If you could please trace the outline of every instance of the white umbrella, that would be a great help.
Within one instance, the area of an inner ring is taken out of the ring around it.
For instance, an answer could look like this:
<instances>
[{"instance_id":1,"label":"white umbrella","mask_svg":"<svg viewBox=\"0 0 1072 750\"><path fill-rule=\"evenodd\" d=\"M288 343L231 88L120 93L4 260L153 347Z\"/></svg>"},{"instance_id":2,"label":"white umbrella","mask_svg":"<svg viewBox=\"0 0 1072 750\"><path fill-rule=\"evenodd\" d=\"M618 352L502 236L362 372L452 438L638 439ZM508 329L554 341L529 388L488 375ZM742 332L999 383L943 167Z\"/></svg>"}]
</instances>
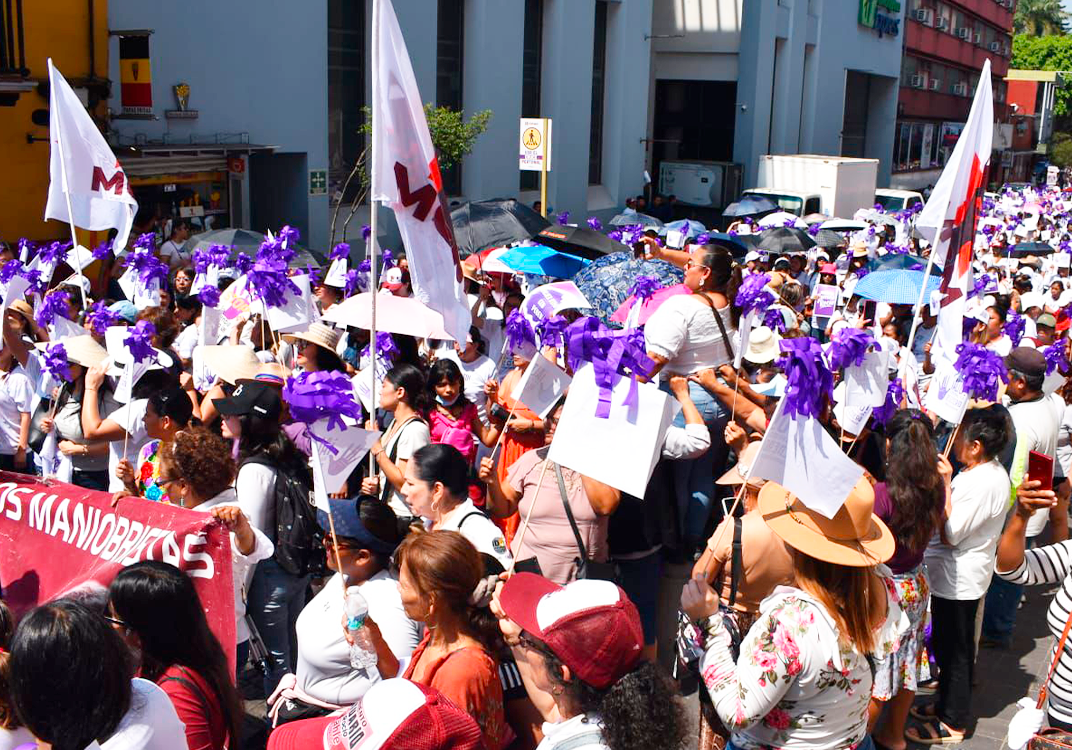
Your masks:
<instances>
[{"instance_id":1,"label":"white umbrella","mask_svg":"<svg viewBox=\"0 0 1072 750\"><path fill-rule=\"evenodd\" d=\"M610 220L609 224L616 226L622 226L641 225L645 227L653 227L658 228L663 226L663 221L651 216L628 209L624 212L617 215Z\"/></svg>"},{"instance_id":2,"label":"white umbrella","mask_svg":"<svg viewBox=\"0 0 1072 750\"><path fill-rule=\"evenodd\" d=\"M820 230L828 230L837 232L858 231L866 229L868 225L865 221L856 220L833 218L820 225Z\"/></svg>"},{"instance_id":3,"label":"white umbrella","mask_svg":"<svg viewBox=\"0 0 1072 750\"><path fill-rule=\"evenodd\" d=\"M511 248L507 247L501 247L493 250L489 253L480 264L481 270L489 273L493 272L498 273L514 274L515 270L498 259Z\"/></svg>"},{"instance_id":4,"label":"white umbrella","mask_svg":"<svg viewBox=\"0 0 1072 750\"><path fill-rule=\"evenodd\" d=\"M420 338L431 338L443 340L454 340L444 329L443 316L412 297L401 297L381 292L376 295L376 327L378 331L408 335ZM328 309L322 317L326 321L367 330L371 330L371 321L373 293L368 292L355 295Z\"/></svg>"},{"instance_id":5,"label":"white umbrella","mask_svg":"<svg viewBox=\"0 0 1072 750\"><path fill-rule=\"evenodd\" d=\"M779 211L760 218L757 223L760 228L786 227L788 222L792 222L790 226L800 229L806 229L807 225L801 218L793 214L783 211Z\"/></svg>"}]
</instances>

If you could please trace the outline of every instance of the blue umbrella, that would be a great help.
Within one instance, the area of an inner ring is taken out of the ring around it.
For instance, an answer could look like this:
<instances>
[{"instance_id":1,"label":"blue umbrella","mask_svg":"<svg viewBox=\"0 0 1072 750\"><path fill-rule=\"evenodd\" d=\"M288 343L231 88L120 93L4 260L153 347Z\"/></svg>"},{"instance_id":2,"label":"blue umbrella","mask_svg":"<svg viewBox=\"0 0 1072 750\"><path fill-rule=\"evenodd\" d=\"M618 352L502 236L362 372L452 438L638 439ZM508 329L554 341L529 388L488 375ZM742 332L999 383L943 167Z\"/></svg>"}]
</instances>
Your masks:
<instances>
[{"instance_id":1,"label":"blue umbrella","mask_svg":"<svg viewBox=\"0 0 1072 750\"><path fill-rule=\"evenodd\" d=\"M723 217L729 217L752 216L776 210L779 207L774 202L765 197L749 195L744 195L739 201L732 203L723 210Z\"/></svg>"},{"instance_id":2,"label":"blue umbrella","mask_svg":"<svg viewBox=\"0 0 1072 750\"><path fill-rule=\"evenodd\" d=\"M679 231L685 233L685 237L694 238L707 231L706 227L701 223L697 221L688 219L683 219L670 222L665 224L658 230L660 235L665 236L668 231Z\"/></svg>"},{"instance_id":3,"label":"blue umbrella","mask_svg":"<svg viewBox=\"0 0 1072 750\"><path fill-rule=\"evenodd\" d=\"M591 261L557 251L542 245L513 247L497 257L499 261L518 272L552 277L560 279L569 279Z\"/></svg>"},{"instance_id":4,"label":"blue umbrella","mask_svg":"<svg viewBox=\"0 0 1072 750\"><path fill-rule=\"evenodd\" d=\"M867 262L869 270L874 271L902 269L922 271L927 267L928 259L910 254L889 253ZM936 264L931 268L931 273L940 276L942 272L941 267Z\"/></svg>"},{"instance_id":5,"label":"blue umbrella","mask_svg":"<svg viewBox=\"0 0 1072 750\"><path fill-rule=\"evenodd\" d=\"M616 323L609 323L609 319L629 295L629 291L638 276L653 276L659 279L660 284L665 287L682 283L684 275L681 269L663 260L636 258L630 250L610 254L593 261L576 275L572 280L585 295L593 306L595 315L615 327L621 327Z\"/></svg>"},{"instance_id":6,"label":"blue umbrella","mask_svg":"<svg viewBox=\"0 0 1072 750\"><path fill-rule=\"evenodd\" d=\"M886 270L869 273L857 283L853 293L865 299L885 302L891 304L906 304L915 305L919 299L924 272L913 270ZM939 288L941 281L941 277L932 275L927 278L927 288L924 301L928 301L930 293Z\"/></svg>"}]
</instances>

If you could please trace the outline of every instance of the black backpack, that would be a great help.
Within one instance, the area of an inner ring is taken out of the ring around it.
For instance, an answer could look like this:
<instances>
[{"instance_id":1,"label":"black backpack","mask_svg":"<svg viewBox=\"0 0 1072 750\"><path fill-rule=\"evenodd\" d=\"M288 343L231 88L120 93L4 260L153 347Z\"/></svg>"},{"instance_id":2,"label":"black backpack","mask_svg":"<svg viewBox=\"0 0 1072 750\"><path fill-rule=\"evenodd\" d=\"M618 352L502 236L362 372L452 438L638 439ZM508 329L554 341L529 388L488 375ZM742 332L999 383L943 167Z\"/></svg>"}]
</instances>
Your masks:
<instances>
[{"instance_id":1,"label":"black backpack","mask_svg":"<svg viewBox=\"0 0 1072 750\"><path fill-rule=\"evenodd\" d=\"M276 476L274 495L275 527L274 536L275 551L273 557L283 570L295 576L304 576L322 570L324 564L323 533L317 519L317 511L313 504L308 475L299 468L276 465L268 455L259 454L249 458L244 462L264 465L274 469Z\"/></svg>"}]
</instances>

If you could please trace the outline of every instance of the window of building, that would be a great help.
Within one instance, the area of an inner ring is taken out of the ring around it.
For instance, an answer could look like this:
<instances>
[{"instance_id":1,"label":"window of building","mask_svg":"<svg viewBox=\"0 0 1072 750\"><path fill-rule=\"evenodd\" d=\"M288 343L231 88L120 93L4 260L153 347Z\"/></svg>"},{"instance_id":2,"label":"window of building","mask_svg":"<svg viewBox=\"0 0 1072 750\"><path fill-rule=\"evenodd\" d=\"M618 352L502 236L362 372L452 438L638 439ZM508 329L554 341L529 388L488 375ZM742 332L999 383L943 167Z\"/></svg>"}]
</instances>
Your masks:
<instances>
[{"instance_id":1,"label":"window of building","mask_svg":"<svg viewBox=\"0 0 1072 750\"><path fill-rule=\"evenodd\" d=\"M436 105L459 111L463 111L464 8L464 0L438 0L437 33L437 70ZM461 163L442 171L444 191L449 195L460 195L462 180Z\"/></svg>"},{"instance_id":2,"label":"window of building","mask_svg":"<svg viewBox=\"0 0 1072 750\"><path fill-rule=\"evenodd\" d=\"M897 126L894 150L894 171L904 171L934 168L944 165L944 160L948 155L940 152L937 123L913 121L900 121Z\"/></svg>"},{"instance_id":3,"label":"window of building","mask_svg":"<svg viewBox=\"0 0 1072 750\"><path fill-rule=\"evenodd\" d=\"M365 102L364 82L365 4L349 2L345 0L328 0L328 134L329 180L328 195L335 196L342 188L365 147L365 139L359 132L363 120L362 107ZM352 201L360 187L360 180L354 179L341 200Z\"/></svg>"},{"instance_id":4,"label":"window of building","mask_svg":"<svg viewBox=\"0 0 1072 750\"><path fill-rule=\"evenodd\" d=\"M542 51L543 33L543 0L525 0L522 72L521 117L539 117L541 112ZM520 190L535 190L539 188L540 173L532 171L520 171Z\"/></svg>"},{"instance_id":5,"label":"window of building","mask_svg":"<svg viewBox=\"0 0 1072 750\"><path fill-rule=\"evenodd\" d=\"M595 4L595 23L593 53L589 173L589 184L600 184L602 180L602 159L606 62L607 20L608 4L605 0L598 0Z\"/></svg>"}]
</instances>

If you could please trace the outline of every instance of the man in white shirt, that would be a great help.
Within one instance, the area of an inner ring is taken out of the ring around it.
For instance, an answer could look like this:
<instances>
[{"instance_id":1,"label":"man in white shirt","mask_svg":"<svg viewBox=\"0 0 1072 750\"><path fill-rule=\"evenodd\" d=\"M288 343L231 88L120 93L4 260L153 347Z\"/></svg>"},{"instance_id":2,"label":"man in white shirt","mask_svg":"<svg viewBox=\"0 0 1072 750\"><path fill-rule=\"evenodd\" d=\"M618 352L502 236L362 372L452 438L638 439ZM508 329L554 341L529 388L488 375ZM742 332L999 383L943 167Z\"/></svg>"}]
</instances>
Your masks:
<instances>
[{"instance_id":1,"label":"man in white shirt","mask_svg":"<svg viewBox=\"0 0 1072 750\"><path fill-rule=\"evenodd\" d=\"M1017 487L1026 473L1030 455L1033 451L1055 460L1057 442L1065 408L1064 401L1056 393L1046 397L1042 390L1046 366L1045 356L1036 349L1022 345L1012 350L1005 360L1009 375L1007 394L1011 402L1008 407L1015 429L1016 446L1010 473L1011 488ZM995 577L991 583L986 598L981 645L1004 648L1010 644L1023 587ZM1042 532L1051 514L1036 512L1028 522L1026 531L1028 543ZM1067 508L1063 508L1059 522L1067 525Z\"/></svg>"}]
</instances>

